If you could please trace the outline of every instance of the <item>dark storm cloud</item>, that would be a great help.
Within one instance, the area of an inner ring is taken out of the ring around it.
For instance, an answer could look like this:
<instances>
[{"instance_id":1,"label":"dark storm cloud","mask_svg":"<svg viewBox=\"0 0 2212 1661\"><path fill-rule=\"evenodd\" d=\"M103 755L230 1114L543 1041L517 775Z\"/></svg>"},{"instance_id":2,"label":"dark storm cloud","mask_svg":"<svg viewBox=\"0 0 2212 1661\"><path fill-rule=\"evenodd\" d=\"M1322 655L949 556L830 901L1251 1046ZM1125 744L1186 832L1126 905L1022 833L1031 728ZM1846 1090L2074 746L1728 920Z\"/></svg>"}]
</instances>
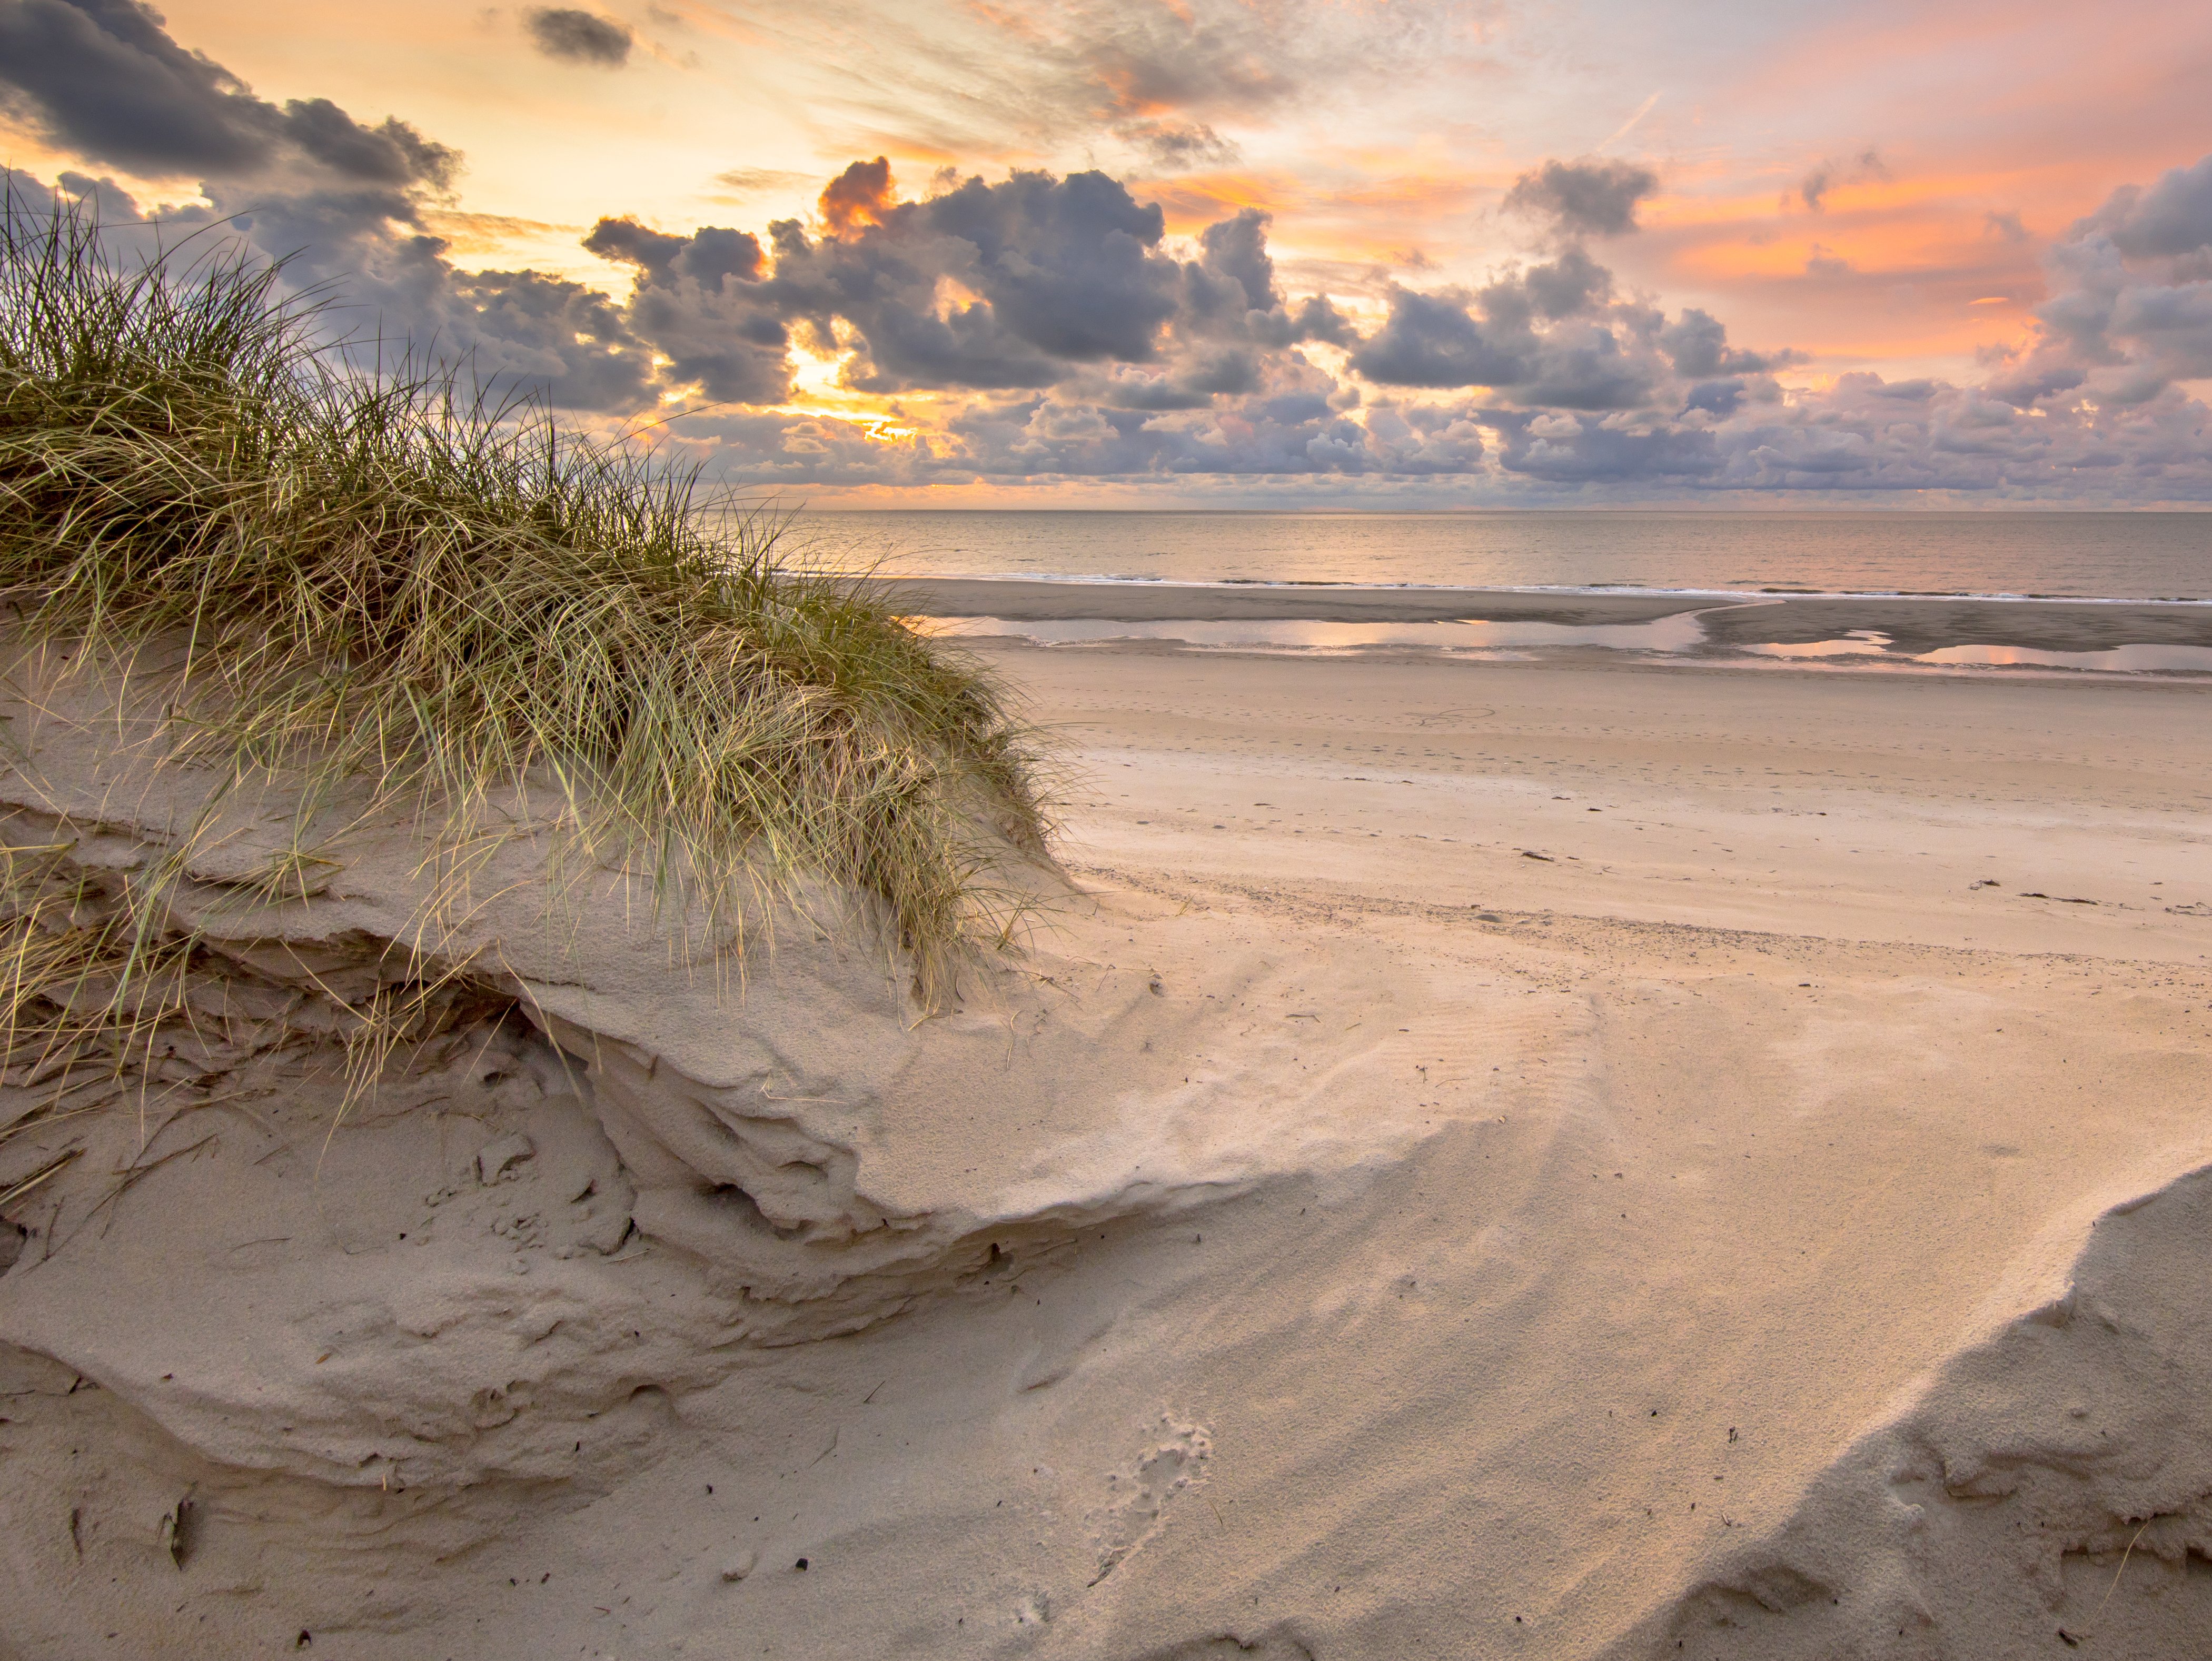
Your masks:
<instances>
[{"instance_id":1,"label":"dark storm cloud","mask_svg":"<svg viewBox=\"0 0 2212 1661\"><path fill-rule=\"evenodd\" d=\"M242 177L302 159L345 180L395 186L449 185L458 158L397 120L367 128L326 99L278 106L255 97L239 78L204 55L182 50L166 33L158 13L134 0L0 0L0 82L9 105L39 125L57 145L90 159L150 176Z\"/></svg>"},{"instance_id":2,"label":"dark storm cloud","mask_svg":"<svg viewBox=\"0 0 2212 1661\"><path fill-rule=\"evenodd\" d=\"M537 49L546 56L566 62L615 68L626 63L633 45L633 33L627 26L577 9L538 8L525 14L525 27Z\"/></svg>"},{"instance_id":3,"label":"dark storm cloud","mask_svg":"<svg viewBox=\"0 0 2212 1661\"><path fill-rule=\"evenodd\" d=\"M1549 161L1518 179L1504 199L1507 209L1549 221L1560 236L1615 236L1636 230L1635 210L1639 201L1656 191L1659 181L1651 171L1625 161L1585 158L1573 161Z\"/></svg>"}]
</instances>

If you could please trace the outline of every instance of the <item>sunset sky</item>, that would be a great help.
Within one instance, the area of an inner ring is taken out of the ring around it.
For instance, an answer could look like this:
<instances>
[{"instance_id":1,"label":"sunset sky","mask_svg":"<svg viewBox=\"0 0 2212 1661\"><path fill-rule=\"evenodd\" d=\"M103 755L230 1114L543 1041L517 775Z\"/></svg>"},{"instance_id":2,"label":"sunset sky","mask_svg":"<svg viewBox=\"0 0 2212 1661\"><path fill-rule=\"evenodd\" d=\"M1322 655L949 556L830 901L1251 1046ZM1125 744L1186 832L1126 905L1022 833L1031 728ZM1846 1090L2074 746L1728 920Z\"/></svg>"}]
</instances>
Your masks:
<instances>
[{"instance_id":1,"label":"sunset sky","mask_svg":"<svg viewBox=\"0 0 2212 1661\"><path fill-rule=\"evenodd\" d=\"M163 216L177 229L234 214L256 246L345 289L356 332L431 343L507 384L540 388L579 422L649 429L734 484L830 505L1539 505L1651 501L2198 504L2212 491L2212 9L2201 4L1900 3L1893 0L1455 4L1424 0L643 0L551 8L270 0L0 0L0 120L19 189L94 196L109 221Z\"/></svg>"}]
</instances>

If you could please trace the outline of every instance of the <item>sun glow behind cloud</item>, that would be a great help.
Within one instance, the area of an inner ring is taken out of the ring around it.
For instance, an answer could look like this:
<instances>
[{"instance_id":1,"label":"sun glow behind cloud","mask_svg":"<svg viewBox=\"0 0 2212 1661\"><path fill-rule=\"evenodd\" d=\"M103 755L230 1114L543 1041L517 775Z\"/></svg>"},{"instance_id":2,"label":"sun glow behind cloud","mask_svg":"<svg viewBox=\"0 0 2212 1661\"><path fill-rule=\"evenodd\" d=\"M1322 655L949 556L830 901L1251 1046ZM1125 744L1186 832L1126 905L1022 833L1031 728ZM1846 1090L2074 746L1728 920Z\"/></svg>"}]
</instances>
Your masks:
<instances>
[{"instance_id":1,"label":"sun glow behind cloud","mask_svg":"<svg viewBox=\"0 0 2212 1661\"><path fill-rule=\"evenodd\" d=\"M365 7L171 0L170 33L242 78L270 111L319 98L459 149L467 171L413 197L390 233L438 239L433 257L372 239L332 268L407 306L406 258L440 260L449 329L480 333L503 372L526 377L580 350L553 387L586 409L642 398L686 415L685 440L823 489L951 488L959 464L1002 490L1124 464L1136 473L1469 481L1753 480L1804 488L1875 454L1777 436L1729 438L1858 405L1873 433L1887 407L1852 375L1970 387L2033 361L2058 374L2037 307L2118 281L2064 269L2071 226L2129 180L2145 185L2212 148L2197 93L2212 61L2212 22L2197 9L2142 3L2094 16L2053 3L1785 11L1729 0L1661 9L1596 0L1547 9L1422 0L1041 0L1016 9L951 0L607 3L603 28L628 46L587 62L534 52L515 15L383 0ZM994 246L927 203L1013 169L1108 178L1135 213L1159 210L1136 256L1029 227L1023 259L1139 259L1134 285L1088 297L1073 266L1047 285L1064 320L1006 263L981 287L957 248ZM1516 180L1562 156L1644 176L1634 234L1551 224L1510 205ZM2202 379L2188 351L2149 324L2131 357L2158 373L2070 407L2081 421ZM832 206L824 184L878 155L908 209L902 244L858 239L881 215ZM12 153L43 179L88 165L30 119ZM138 203L191 201L193 178L107 168ZM1942 444L1968 454L2002 423L1969 399ZM271 214L262 235L331 236L332 208ZM228 212L289 184L222 181L205 200ZM844 433L869 455L914 458L902 483L847 457ZM1244 282L1255 323L1219 310L1231 282ZM592 252L578 244L603 219L632 227ZM1205 243L1249 222L1258 253ZM1730 344L1689 347L1705 318ZM1899 464L1887 488L1942 475ZM2187 450L2169 420L2161 455Z\"/></svg>"}]
</instances>

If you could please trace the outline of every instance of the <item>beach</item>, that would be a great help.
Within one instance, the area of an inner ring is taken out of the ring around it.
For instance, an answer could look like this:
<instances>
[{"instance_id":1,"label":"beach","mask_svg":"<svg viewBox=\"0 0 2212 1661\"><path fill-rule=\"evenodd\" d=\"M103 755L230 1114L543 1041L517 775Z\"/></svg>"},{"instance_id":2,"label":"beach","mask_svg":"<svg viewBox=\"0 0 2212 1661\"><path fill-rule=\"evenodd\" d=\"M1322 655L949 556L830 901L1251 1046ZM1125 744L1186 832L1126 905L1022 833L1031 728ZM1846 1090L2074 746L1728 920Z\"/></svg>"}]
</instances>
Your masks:
<instances>
[{"instance_id":1,"label":"beach","mask_svg":"<svg viewBox=\"0 0 2212 1661\"><path fill-rule=\"evenodd\" d=\"M0 1661L2051 1661L2212 1658L2212 157L2202 146L2212 8L1570 7L1231 0L492 7L434 20L397 7L1 0L0 500Z\"/></svg>"},{"instance_id":2,"label":"beach","mask_svg":"<svg viewBox=\"0 0 2212 1661\"><path fill-rule=\"evenodd\" d=\"M2212 791L2204 686L2128 677L1691 668L1591 652L1524 662L1038 646L971 642L1065 749L1060 857L1079 894L1036 918L1018 980L902 1042L970 1044L921 1098L888 1087L842 1122L861 1191L891 1216L968 1218L953 1259L842 1325L718 1348L665 1223L595 1267L527 1253L528 1235L456 1238L444 1267L550 1340L500 1340L505 1405L399 1458L403 1488L326 1499L304 1397L209 1350L191 1387L133 1379L118 1308L153 1320L248 1228L197 1160L148 1175L85 1267L108 1301L94 1323L60 1276L15 1280L3 1319L112 1388L70 1391L58 1373L15 1386L11 1454L78 1497L69 1512L24 1481L5 1500L15 1600L60 1575L20 1654L160 1654L181 1624L336 1653L1152 1656L2008 1655L2091 1631L2106 1652L2179 1656L2204 1617L2203 1445L2153 1398L2193 1352L2002 1372L2013 1400L1960 1374L2072 1326L2053 1318L2099 1219L2212 1161ZM374 1382L435 1368L443 1330L362 1281L408 1225L407 1174L366 1184L350 1137L404 1167L404 1123L387 1113L333 1134L344 1183L313 1201L356 1254L312 1305L325 1333L392 1300L408 1338L329 1339L366 1408L407 1415ZM2154 1234L2124 1256L2112 1331L2191 1331L2201 1236L2185 1183L2122 1222ZM118 1507L149 1521L188 1479L206 1520L198 1572L123 1555ZM849 1072L880 1040L866 1023L822 1035ZM265 1410L274 1471L242 1473L238 1444ZM245 1298L248 1326L284 1304L282 1276ZM103 1470L88 1482L68 1451L100 1434ZM785 1043L793 1080L836 1070ZM749 1009L813 995L755 982ZM815 1137L836 1113L786 1107ZM2079 1433L2039 1442L2041 1412Z\"/></svg>"}]
</instances>

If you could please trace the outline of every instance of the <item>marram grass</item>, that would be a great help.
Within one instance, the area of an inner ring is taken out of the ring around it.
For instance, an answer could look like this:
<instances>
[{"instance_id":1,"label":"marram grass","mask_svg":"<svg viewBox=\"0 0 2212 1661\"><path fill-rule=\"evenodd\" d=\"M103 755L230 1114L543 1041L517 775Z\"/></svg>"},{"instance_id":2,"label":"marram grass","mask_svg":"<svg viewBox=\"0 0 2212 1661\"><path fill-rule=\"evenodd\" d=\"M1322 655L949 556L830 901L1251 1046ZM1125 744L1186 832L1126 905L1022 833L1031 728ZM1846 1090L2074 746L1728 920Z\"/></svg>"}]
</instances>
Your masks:
<instances>
[{"instance_id":1,"label":"marram grass","mask_svg":"<svg viewBox=\"0 0 2212 1661\"><path fill-rule=\"evenodd\" d=\"M1018 907L991 886L994 850L1041 851L1045 832L1036 759L991 682L845 582L781 565L771 519L702 512L694 476L562 430L543 409L466 397L451 379L414 372L349 374L313 341L314 312L283 300L279 272L233 251L127 260L79 208L9 200L0 243L0 603L25 640L63 645L78 665L181 663L163 687L179 761L246 778L286 777L312 802L349 794L416 810L428 836L457 849L480 828L488 803L515 787L555 797L571 846L651 866L661 892L730 927L809 882L860 896L930 995L968 943L1004 937ZM57 934L45 883L24 889L0 948L11 1037L28 1037L57 975L107 988L117 1020L138 1022L175 967L155 884L105 908L95 936Z\"/></svg>"}]
</instances>

